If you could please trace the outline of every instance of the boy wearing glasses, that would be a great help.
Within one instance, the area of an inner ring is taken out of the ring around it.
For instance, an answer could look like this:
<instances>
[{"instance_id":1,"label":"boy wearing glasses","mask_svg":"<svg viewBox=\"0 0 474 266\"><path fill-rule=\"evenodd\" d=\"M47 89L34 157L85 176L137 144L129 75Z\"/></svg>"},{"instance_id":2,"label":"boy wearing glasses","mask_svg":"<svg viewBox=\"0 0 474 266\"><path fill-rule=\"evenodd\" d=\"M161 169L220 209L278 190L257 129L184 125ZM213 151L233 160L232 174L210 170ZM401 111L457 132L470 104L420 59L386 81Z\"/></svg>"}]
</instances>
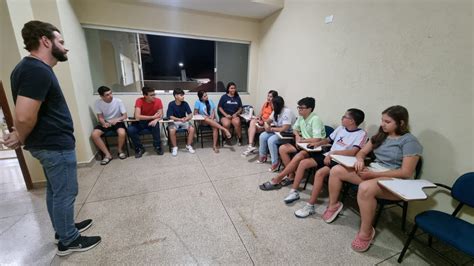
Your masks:
<instances>
[{"instance_id":1,"label":"boy wearing glasses","mask_svg":"<svg viewBox=\"0 0 474 266\"><path fill-rule=\"evenodd\" d=\"M328 176L331 168L337 164L330 158L329 154L333 154L349 156L355 156L358 151L367 143L367 133L358 126L364 121L365 115L363 111L355 108L352 108L347 110L341 120L341 125L335 129L333 133L327 138L315 143L310 144L315 147L328 144L332 144L330 151L323 155L323 152L314 152L310 153L310 158L305 159L300 162L296 171L295 180L290 191L288 196L283 201L288 204L300 198L298 190L299 185L304 175L305 170L315 167L319 168L316 172L314 176L313 188L311 198L303 208L295 212L296 217L303 218L315 213L315 203L324 183L324 179Z\"/></svg>"},{"instance_id":2,"label":"boy wearing glasses","mask_svg":"<svg viewBox=\"0 0 474 266\"><path fill-rule=\"evenodd\" d=\"M311 97L306 97L298 101L298 105L297 107L299 115L293 127L293 132L295 136L295 143L310 143L317 142L325 138L326 136L325 128L321 120L313 111L315 107L315 99ZM259 186L261 190L270 190L279 189L283 186L287 186L293 183L295 172L300 161L309 157L309 153L303 150L299 151L294 145L287 143L279 147L279 154L282 162L285 166L284 170L271 180L266 182ZM298 153L292 158L289 156L296 153Z\"/></svg>"},{"instance_id":3,"label":"boy wearing glasses","mask_svg":"<svg viewBox=\"0 0 474 266\"><path fill-rule=\"evenodd\" d=\"M147 86L142 88L143 97L137 99L135 105L135 111L134 116L137 121L132 123L128 128L128 133L135 147L135 158L141 158L145 151L138 134L144 130L148 130L152 132L154 150L159 155L163 155L163 151L161 146L160 129L159 121L162 117L163 111L163 105L161 100L155 96L155 89Z\"/></svg>"}]
</instances>

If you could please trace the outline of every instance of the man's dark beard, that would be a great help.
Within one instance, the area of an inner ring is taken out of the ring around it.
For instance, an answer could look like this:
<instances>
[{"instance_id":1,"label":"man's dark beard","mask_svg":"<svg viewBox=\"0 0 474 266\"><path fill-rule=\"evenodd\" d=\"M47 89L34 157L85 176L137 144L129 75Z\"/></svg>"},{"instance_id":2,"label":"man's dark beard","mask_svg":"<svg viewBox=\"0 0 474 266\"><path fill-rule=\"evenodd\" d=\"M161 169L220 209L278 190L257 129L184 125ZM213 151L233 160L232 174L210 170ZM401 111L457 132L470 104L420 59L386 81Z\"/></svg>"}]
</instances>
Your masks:
<instances>
[{"instance_id":1,"label":"man's dark beard","mask_svg":"<svg viewBox=\"0 0 474 266\"><path fill-rule=\"evenodd\" d=\"M52 53L53 57L55 57L59 62L63 62L68 60L66 53L68 52L62 52L53 42Z\"/></svg>"}]
</instances>

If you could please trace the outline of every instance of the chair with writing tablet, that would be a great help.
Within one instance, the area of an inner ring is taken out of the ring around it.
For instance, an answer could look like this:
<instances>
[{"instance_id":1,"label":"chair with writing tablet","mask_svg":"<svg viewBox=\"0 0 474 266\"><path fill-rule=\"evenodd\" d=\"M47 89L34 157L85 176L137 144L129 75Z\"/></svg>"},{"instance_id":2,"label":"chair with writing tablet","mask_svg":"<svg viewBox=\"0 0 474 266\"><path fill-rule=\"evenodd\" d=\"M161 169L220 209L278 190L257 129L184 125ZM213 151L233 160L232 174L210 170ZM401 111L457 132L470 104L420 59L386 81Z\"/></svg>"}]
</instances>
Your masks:
<instances>
[{"instance_id":1,"label":"chair with writing tablet","mask_svg":"<svg viewBox=\"0 0 474 266\"><path fill-rule=\"evenodd\" d=\"M375 228L383 211L385 207L389 207L389 208L398 206L398 207L402 208L402 221L401 228L404 232L406 227L406 222L408 210L408 206L409 202L402 200L395 200L395 201L383 199L377 199L378 206L377 209L376 214L374 218L373 227ZM343 191L341 197L341 202L343 202L349 193L350 190L358 191L358 185L350 184L352 183L345 182L343 187ZM414 179L419 179L421 175L422 166L423 162L421 155L415 168L415 172Z\"/></svg>"},{"instance_id":2,"label":"chair with writing tablet","mask_svg":"<svg viewBox=\"0 0 474 266\"><path fill-rule=\"evenodd\" d=\"M431 247L433 237L465 253L474 258L474 224L457 217L464 205L474 209L474 172L469 172L459 177L455 182L452 188L444 184L434 183L438 186L451 191L451 197L458 202L457 206L451 215L447 213L435 210L427 210L415 216L415 224L407 239L397 262L401 263L411 241L415 236L416 231L420 229L429 235L428 242L428 246ZM454 265L456 264L437 250L432 249L439 255Z\"/></svg>"}]
</instances>

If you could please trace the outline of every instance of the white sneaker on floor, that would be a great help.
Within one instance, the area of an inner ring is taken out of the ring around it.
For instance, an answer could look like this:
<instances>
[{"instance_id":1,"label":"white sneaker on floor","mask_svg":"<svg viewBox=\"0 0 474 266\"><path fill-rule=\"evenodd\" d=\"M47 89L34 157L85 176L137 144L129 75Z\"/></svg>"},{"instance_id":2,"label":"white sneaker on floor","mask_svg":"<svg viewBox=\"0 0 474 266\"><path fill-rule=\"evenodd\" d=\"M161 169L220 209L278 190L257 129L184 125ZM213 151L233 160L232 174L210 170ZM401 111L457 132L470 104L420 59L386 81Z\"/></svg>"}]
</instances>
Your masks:
<instances>
[{"instance_id":1,"label":"white sneaker on floor","mask_svg":"<svg viewBox=\"0 0 474 266\"><path fill-rule=\"evenodd\" d=\"M195 151L191 145L186 145L186 148L189 153L194 154L195 152Z\"/></svg>"},{"instance_id":2,"label":"white sneaker on floor","mask_svg":"<svg viewBox=\"0 0 474 266\"><path fill-rule=\"evenodd\" d=\"M243 156L247 156L251 154L255 151L257 150L257 148L253 146L249 145L246 150L242 153Z\"/></svg>"},{"instance_id":3,"label":"white sneaker on floor","mask_svg":"<svg viewBox=\"0 0 474 266\"><path fill-rule=\"evenodd\" d=\"M316 213L315 208L315 206L308 203L306 203L304 207L298 210L294 213L296 217L301 218L305 218L311 215Z\"/></svg>"},{"instance_id":4,"label":"white sneaker on floor","mask_svg":"<svg viewBox=\"0 0 474 266\"><path fill-rule=\"evenodd\" d=\"M287 204L291 203L299 199L300 199L299 192L297 191L293 191L291 192L290 192L288 196L284 199L284 202Z\"/></svg>"},{"instance_id":5,"label":"white sneaker on floor","mask_svg":"<svg viewBox=\"0 0 474 266\"><path fill-rule=\"evenodd\" d=\"M177 156L178 152L178 147L173 147L172 150L172 156Z\"/></svg>"}]
</instances>

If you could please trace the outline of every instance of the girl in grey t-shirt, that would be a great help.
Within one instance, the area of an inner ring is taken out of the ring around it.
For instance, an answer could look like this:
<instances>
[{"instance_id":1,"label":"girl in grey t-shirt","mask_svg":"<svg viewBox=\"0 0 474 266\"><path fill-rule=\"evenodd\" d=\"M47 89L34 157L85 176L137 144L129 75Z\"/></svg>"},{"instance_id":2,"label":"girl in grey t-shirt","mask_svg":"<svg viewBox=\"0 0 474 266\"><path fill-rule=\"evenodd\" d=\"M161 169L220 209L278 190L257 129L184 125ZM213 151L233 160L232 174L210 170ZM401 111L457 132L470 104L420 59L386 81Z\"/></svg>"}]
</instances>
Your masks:
<instances>
[{"instance_id":1,"label":"girl in grey t-shirt","mask_svg":"<svg viewBox=\"0 0 474 266\"><path fill-rule=\"evenodd\" d=\"M372 226L377 204L377 198L392 200L401 200L397 196L379 186L378 180L389 178L399 178L404 179L412 177L415 171L416 166L422 153L422 146L414 136L409 133L408 114L407 109L401 106L392 106L383 111L381 123L378 133L372 137L368 143L356 155L357 161L354 168L347 168L340 165L336 166L331 169L329 181L329 204L322 218L328 223L332 222L337 216L342 209L343 204L338 201L340 190L344 181L359 185L357 198L361 216L361 224L360 229L352 243L352 247L355 251L362 252L366 251L369 247L375 235L375 230ZM372 150L376 158L374 162L367 168L364 164L364 159Z\"/></svg>"}]
</instances>

